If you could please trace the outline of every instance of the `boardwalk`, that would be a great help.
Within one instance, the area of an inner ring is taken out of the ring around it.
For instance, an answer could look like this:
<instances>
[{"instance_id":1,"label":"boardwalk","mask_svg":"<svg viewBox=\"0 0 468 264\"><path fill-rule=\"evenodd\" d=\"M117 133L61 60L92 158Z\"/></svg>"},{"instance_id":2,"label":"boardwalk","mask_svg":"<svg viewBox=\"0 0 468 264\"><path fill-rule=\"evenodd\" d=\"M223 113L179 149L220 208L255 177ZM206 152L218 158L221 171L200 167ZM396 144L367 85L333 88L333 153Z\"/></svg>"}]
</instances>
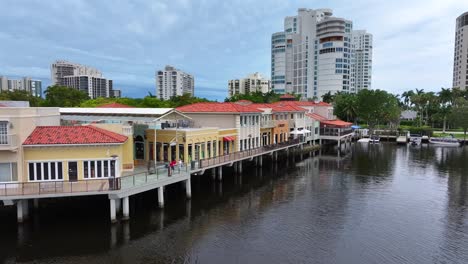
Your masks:
<instances>
[{"instance_id":1,"label":"boardwalk","mask_svg":"<svg viewBox=\"0 0 468 264\"><path fill-rule=\"evenodd\" d=\"M221 170L222 166L231 166L237 163L241 172L243 160L248 160L265 155L273 155L279 151L286 150L288 152L289 148L302 146L303 143L296 139L284 143L265 146L259 148L236 152L225 155L207 159L203 159L188 166L176 167L173 171L169 172L167 168L161 167L151 170L139 166L132 174L124 173L121 177L113 178L81 180L69 182L65 181L34 182L18 183L4 183L0 184L0 199L6 205L17 204L18 221L22 223L25 213L27 217L29 199L34 199L35 206L40 198L53 198L77 196L104 195L108 195L110 202L111 222L116 222L116 214L119 209L122 202L124 220L129 217L129 197L136 194L156 189L158 190L158 202L160 207L164 207L164 186L180 182L185 182L186 195L189 199L191 196L191 187L190 179L192 174L203 174L205 170L219 168L219 179L222 179ZM260 166L263 159L260 158Z\"/></svg>"}]
</instances>

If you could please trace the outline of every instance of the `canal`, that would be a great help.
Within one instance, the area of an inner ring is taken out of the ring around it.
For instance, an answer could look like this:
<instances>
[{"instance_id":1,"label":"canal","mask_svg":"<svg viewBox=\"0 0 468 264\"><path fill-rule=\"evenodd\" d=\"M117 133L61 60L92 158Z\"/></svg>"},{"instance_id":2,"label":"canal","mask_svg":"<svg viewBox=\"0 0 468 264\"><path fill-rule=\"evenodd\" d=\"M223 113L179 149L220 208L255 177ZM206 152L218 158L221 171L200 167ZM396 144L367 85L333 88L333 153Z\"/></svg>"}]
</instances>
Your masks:
<instances>
[{"instance_id":1,"label":"canal","mask_svg":"<svg viewBox=\"0 0 468 264\"><path fill-rule=\"evenodd\" d=\"M0 208L0 263L28 262L43 263L352 263L468 263L468 148L454 148L397 146L393 144L354 145L349 153L341 157L330 155L281 158L277 163L265 162L262 169L245 166L243 176L236 175L226 167L222 183L212 180L209 175L195 176L192 181L192 199L188 201L184 198L182 186L176 185L167 188L165 210L157 209L157 192L149 192L131 198L131 217L129 221L111 225L108 218L108 201L105 197L77 198L44 202L27 223L17 226L14 208Z\"/></svg>"}]
</instances>

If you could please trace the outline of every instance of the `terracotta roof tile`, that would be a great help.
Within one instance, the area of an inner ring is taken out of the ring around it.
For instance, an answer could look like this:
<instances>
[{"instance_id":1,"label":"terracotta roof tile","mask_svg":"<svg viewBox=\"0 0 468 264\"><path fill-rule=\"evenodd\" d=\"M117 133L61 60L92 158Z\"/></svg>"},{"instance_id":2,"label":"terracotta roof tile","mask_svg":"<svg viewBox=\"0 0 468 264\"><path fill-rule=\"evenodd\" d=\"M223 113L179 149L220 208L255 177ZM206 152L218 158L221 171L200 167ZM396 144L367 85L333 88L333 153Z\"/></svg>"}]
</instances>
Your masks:
<instances>
[{"instance_id":1,"label":"terracotta roof tile","mask_svg":"<svg viewBox=\"0 0 468 264\"><path fill-rule=\"evenodd\" d=\"M328 119L320 115L313 113L306 113L306 116L308 116L318 121L324 121Z\"/></svg>"},{"instance_id":2,"label":"terracotta roof tile","mask_svg":"<svg viewBox=\"0 0 468 264\"><path fill-rule=\"evenodd\" d=\"M117 103L113 102L115 103L110 103L101 105L96 107L97 108L135 108L135 107L123 104Z\"/></svg>"},{"instance_id":3,"label":"terracotta roof tile","mask_svg":"<svg viewBox=\"0 0 468 264\"><path fill-rule=\"evenodd\" d=\"M300 106L331 106L331 104L325 102L321 102L303 101L280 101L275 103L276 104L291 105Z\"/></svg>"},{"instance_id":4,"label":"terracotta roof tile","mask_svg":"<svg viewBox=\"0 0 468 264\"><path fill-rule=\"evenodd\" d=\"M353 124L352 123L343 121L338 119L334 120L328 120L320 121L321 125L329 125L337 127L349 127Z\"/></svg>"},{"instance_id":5,"label":"terracotta roof tile","mask_svg":"<svg viewBox=\"0 0 468 264\"><path fill-rule=\"evenodd\" d=\"M176 108L179 111L185 113L243 113L262 112L262 111L250 105L242 105L234 103L226 102L222 103L218 102L204 102L202 103L197 103L183 106Z\"/></svg>"},{"instance_id":6,"label":"terracotta roof tile","mask_svg":"<svg viewBox=\"0 0 468 264\"><path fill-rule=\"evenodd\" d=\"M281 99L285 99L296 98L296 97L290 94L285 94L280 96Z\"/></svg>"},{"instance_id":7,"label":"terracotta roof tile","mask_svg":"<svg viewBox=\"0 0 468 264\"><path fill-rule=\"evenodd\" d=\"M37 126L34 130L23 143L23 145L64 145L71 144L75 145L104 144L115 144L124 143L127 139L127 137L110 131L93 126Z\"/></svg>"}]
</instances>

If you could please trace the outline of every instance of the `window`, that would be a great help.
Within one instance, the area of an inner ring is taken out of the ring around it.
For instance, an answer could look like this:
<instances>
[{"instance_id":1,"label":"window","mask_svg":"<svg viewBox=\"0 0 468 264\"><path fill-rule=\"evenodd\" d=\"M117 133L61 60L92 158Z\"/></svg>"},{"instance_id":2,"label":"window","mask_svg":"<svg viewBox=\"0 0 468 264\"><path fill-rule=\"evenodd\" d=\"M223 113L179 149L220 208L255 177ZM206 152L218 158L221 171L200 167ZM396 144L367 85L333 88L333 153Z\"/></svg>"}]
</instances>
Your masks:
<instances>
[{"instance_id":1,"label":"window","mask_svg":"<svg viewBox=\"0 0 468 264\"><path fill-rule=\"evenodd\" d=\"M28 162L28 171L29 181L50 181L63 180L62 162Z\"/></svg>"},{"instance_id":2,"label":"window","mask_svg":"<svg viewBox=\"0 0 468 264\"><path fill-rule=\"evenodd\" d=\"M7 135L8 131L8 122L6 121L0 121L0 144L8 144L8 139Z\"/></svg>"},{"instance_id":3,"label":"window","mask_svg":"<svg viewBox=\"0 0 468 264\"><path fill-rule=\"evenodd\" d=\"M111 160L91 160L87 161L83 161L84 175L84 179L103 178L115 177L115 161Z\"/></svg>"},{"instance_id":4,"label":"window","mask_svg":"<svg viewBox=\"0 0 468 264\"><path fill-rule=\"evenodd\" d=\"M17 175L17 164L15 163L0 163L0 182L9 182L16 181L18 180Z\"/></svg>"}]
</instances>

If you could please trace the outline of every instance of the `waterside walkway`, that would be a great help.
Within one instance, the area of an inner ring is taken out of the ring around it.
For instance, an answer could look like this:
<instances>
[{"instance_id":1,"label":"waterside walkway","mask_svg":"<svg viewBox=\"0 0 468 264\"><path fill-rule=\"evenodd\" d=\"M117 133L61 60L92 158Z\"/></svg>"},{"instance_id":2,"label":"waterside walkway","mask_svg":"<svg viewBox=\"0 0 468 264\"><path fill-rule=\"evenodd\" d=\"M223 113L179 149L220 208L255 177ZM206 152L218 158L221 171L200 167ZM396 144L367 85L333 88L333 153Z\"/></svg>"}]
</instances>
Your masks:
<instances>
[{"instance_id":1,"label":"waterside walkway","mask_svg":"<svg viewBox=\"0 0 468 264\"><path fill-rule=\"evenodd\" d=\"M110 218L112 222L117 221L117 213L122 210L123 219L129 219L129 196L156 189L158 190L158 203L160 207L164 207L164 187L173 183L184 182L186 191L187 198L191 198L191 185L190 180L192 174L202 175L208 169L212 169L212 176L216 175L216 170L218 167L218 179L222 181L222 166L234 166L235 171L242 172L242 161L247 160L255 160L257 165L262 166L262 155L270 155L276 160L279 151L287 151L288 154L290 148L301 147L305 144L296 139L279 144L270 145L248 150L233 153L203 160L182 166L178 166L172 171L164 167L155 168L148 170L148 167L136 167L132 174L126 173L117 178L95 179L83 180L71 182L60 181L17 183L4 183L0 184L0 200L6 205L12 205L16 204L18 222L23 222L28 216L29 208L28 210L29 200L33 200L34 207L38 207L39 199L46 198L53 198L77 196L104 195L108 195L110 202Z\"/></svg>"}]
</instances>

